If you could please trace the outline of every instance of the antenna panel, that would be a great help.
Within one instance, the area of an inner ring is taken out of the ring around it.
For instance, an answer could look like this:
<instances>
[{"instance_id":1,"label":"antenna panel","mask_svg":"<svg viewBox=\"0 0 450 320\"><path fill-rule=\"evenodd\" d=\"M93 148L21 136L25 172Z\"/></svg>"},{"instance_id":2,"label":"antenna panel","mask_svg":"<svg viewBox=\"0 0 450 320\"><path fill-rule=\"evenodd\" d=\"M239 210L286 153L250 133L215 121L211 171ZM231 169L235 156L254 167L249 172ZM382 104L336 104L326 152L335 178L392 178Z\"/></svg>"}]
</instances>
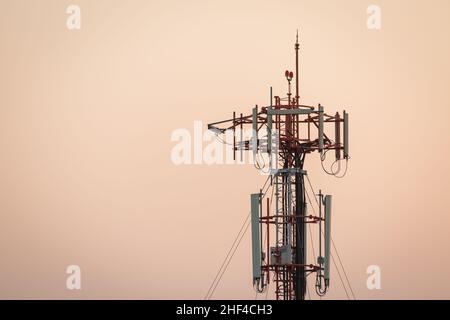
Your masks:
<instances>
[{"instance_id":1,"label":"antenna panel","mask_svg":"<svg viewBox=\"0 0 450 320\"><path fill-rule=\"evenodd\" d=\"M259 282L261 275L261 253L260 230L259 222L260 214L260 194L251 194L251 222L252 244L252 250L253 272L253 284Z\"/></svg>"},{"instance_id":2,"label":"antenna panel","mask_svg":"<svg viewBox=\"0 0 450 320\"><path fill-rule=\"evenodd\" d=\"M257 116L257 109L256 107L252 109L252 148L254 157L256 157L257 150L258 146L258 135L257 131L258 127Z\"/></svg>"},{"instance_id":3,"label":"antenna panel","mask_svg":"<svg viewBox=\"0 0 450 320\"><path fill-rule=\"evenodd\" d=\"M267 149L267 151L270 155L272 148L272 116L270 113L272 110L272 106L270 106L268 107L267 124L268 130L267 134L268 140Z\"/></svg>"},{"instance_id":4,"label":"antenna panel","mask_svg":"<svg viewBox=\"0 0 450 320\"><path fill-rule=\"evenodd\" d=\"M324 275L324 276L326 283L329 281L330 275L330 251L331 229L331 202L332 196L330 195L326 195L324 199L325 205L325 242L324 246L325 252Z\"/></svg>"},{"instance_id":5,"label":"antenna panel","mask_svg":"<svg viewBox=\"0 0 450 320\"><path fill-rule=\"evenodd\" d=\"M319 135L318 139L319 145L319 152L321 152L323 151L324 143L324 110L323 106L319 105L318 109L319 113Z\"/></svg>"},{"instance_id":6,"label":"antenna panel","mask_svg":"<svg viewBox=\"0 0 450 320\"><path fill-rule=\"evenodd\" d=\"M345 110L344 113L344 158L347 159L349 158L349 116L347 112Z\"/></svg>"}]
</instances>

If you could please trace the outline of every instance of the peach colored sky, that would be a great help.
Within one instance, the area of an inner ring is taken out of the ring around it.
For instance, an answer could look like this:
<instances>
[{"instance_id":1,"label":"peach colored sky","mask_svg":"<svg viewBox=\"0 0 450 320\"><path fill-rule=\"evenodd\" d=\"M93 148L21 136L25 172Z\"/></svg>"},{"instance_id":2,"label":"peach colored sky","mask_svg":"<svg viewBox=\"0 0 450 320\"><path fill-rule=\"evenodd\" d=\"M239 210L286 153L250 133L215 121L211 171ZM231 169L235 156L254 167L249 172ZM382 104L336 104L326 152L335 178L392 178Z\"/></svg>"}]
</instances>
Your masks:
<instances>
[{"instance_id":1,"label":"peach colored sky","mask_svg":"<svg viewBox=\"0 0 450 320\"><path fill-rule=\"evenodd\" d=\"M356 0L334 1L208 1L2 0L0 14L0 298L203 298L248 210L249 194L258 190L264 179L250 166L174 166L170 159L172 130L179 128L192 129L194 119L206 123L230 117L232 110L248 113L253 105L267 103L270 85L280 95L286 92L283 70L293 68L295 29L300 28L302 103L309 104L321 103L333 110L347 109L351 116L351 161L346 179L332 179L321 171L317 154L308 158L306 165L314 186L334 195L333 234L357 298L380 299L450 298L449 256L450 220L448 201L450 182L449 148L450 82L449 2L445 0L425 1L372 1ZM255 298L251 285L250 241L247 235L216 292L215 298ZM82 268L82 290L77 292L66 290L66 266L77 263ZM371 3L382 7L382 28L378 32L366 29L366 9ZM66 29L66 7L73 2L81 7L82 27L78 32ZM374 263L382 269L382 290L369 291L366 287L366 268ZM329 298L346 298L334 270Z\"/></svg>"}]
</instances>

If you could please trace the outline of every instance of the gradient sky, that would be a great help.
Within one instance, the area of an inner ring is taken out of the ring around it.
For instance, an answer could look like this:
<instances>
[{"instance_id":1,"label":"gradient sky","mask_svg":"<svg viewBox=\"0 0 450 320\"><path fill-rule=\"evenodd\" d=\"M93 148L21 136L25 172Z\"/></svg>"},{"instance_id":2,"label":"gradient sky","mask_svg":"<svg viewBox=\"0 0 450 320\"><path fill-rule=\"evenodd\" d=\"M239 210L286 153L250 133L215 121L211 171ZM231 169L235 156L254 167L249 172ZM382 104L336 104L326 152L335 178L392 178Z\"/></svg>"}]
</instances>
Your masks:
<instances>
[{"instance_id":1,"label":"gradient sky","mask_svg":"<svg viewBox=\"0 0 450 320\"><path fill-rule=\"evenodd\" d=\"M46 0L1 0L0 19L0 298L173 298L202 299L249 209L249 194L259 190L264 180L251 166L190 165L174 166L169 155L175 143L169 140L174 129L185 128L192 131L195 119L206 123L229 118L233 111L248 113L255 104L267 104L270 85L278 95L286 93L284 70L294 68L295 29L301 30L300 87L303 104L322 104L334 111L346 109L351 115L351 158L346 179L334 179L323 172L317 155L310 155L305 164L315 188L333 194L333 234L357 299L450 299L449 255L450 229L449 191L450 105L450 40L449 0L383 1L345 0L250 1ZM254 299L251 281L250 234L246 236L216 291L214 298ZM66 266L78 264L82 271L82 291L66 290ZM70 31L66 28L66 7L72 3L81 6L82 30ZM379 4L382 14L381 31L367 30L367 8L370 4ZM367 266L379 265L382 271L381 290L367 290ZM332 268L332 288L327 298L346 299L336 272Z\"/></svg>"}]
</instances>

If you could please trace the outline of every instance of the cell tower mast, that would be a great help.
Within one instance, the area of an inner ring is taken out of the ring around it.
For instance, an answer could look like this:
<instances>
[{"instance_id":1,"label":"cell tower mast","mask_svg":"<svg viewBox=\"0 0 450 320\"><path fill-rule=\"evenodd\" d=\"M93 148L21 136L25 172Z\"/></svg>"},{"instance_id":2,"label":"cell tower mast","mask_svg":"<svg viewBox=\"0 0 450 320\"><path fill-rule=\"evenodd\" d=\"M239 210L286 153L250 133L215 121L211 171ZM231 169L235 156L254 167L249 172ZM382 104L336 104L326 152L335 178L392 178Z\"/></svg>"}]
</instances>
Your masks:
<instances>
[{"instance_id":1,"label":"cell tower mast","mask_svg":"<svg viewBox=\"0 0 450 320\"><path fill-rule=\"evenodd\" d=\"M305 179L309 180L304 165L306 154L319 151L322 167L328 151L334 150L335 160L329 171L324 168L327 173L339 177L345 175L349 153L348 135L349 117L345 110L342 117L337 113L333 116L325 114L323 106L314 107L300 104L299 85L299 45L297 32L295 47L295 98L291 92L291 82L294 76L293 71L286 71L285 76L288 82L288 90L287 97L272 96L272 88L270 88L270 105L253 108L251 115L237 117L234 111L232 119L208 124L208 129L212 130L218 135L232 129L233 139L233 155L236 160L236 150L245 150L252 151L255 166L262 172L268 174L268 181L259 192L251 195L252 254L253 264L253 287L260 292L265 291L272 280L275 284L275 299L286 300L304 300L307 288L307 277L315 273L315 291L320 297L327 292L330 282L331 197L331 195L315 194L318 210L312 214L308 212L305 184ZM316 261L307 262L307 224L318 226L319 251ZM246 141L243 137L244 126L252 126L252 137ZM325 133L326 128L331 126L334 132L334 141ZM260 160L268 156L268 168L260 165ZM345 172L339 176L343 159L346 163ZM343 129L343 142L341 142L341 129ZM337 163L337 172L332 170ZM240 136L240 141L236 142L236 136Z\"/></svg>"}]
</instances>

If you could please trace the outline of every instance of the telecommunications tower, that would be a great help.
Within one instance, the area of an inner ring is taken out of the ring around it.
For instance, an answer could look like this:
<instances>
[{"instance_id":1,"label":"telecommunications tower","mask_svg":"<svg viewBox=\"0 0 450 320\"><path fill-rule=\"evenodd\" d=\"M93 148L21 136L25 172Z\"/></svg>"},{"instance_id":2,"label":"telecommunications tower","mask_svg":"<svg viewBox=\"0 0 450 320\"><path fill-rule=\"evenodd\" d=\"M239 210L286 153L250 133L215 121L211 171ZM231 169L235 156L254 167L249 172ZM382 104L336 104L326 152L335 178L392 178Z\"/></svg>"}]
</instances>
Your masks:
<instances>
[{"instance_id":1,"label":"telecommunications tower","mask_svg":"<svg viewBox=\"0 0 450 320\"><path fill-rule=\"evenodd\" d=\"M330 250L331 228L331 195L314 194L319 209L313 214L308 210L305 186L305 180L309 180L304 165L306 155L318 151L322 165L328 152L334 153L335 160L330 170L324 169L327 173L342 178L346 173L349 156L349 114L344 110L342 116L337 112L333 115L326 114L322 105L315 107L300 104L299 81L299 48L298 33L295 46L295 72L286 71L285 76L288 83L288 92L286 97L274 96L270 87L270 105L252 108L252 114L236 116L234 111L232 119L208 124L208 129L214 131L217 135L232 131L233 139L232 144L234 159L237 151L251 150L256 167L262 170L259 159L268 156L268 180L258 193L252 194L250 198L251 218L253 274L253 286L259 292L265 291L270 282L275 283L275 298L282 300L304 300L307 288L307 278L315 274L315 291L320 296L325 295L330 285ZM318 255L314 261L307 261L307 224L318 227ZM252 136L245 141L242 133L245 126L251 126ZM291 93L291 83L295 76L295 93ZM345 161L345 172L340 175L342 161ZM337 164L337 172L332 169Z\"/></svg>"}]
</instances>

